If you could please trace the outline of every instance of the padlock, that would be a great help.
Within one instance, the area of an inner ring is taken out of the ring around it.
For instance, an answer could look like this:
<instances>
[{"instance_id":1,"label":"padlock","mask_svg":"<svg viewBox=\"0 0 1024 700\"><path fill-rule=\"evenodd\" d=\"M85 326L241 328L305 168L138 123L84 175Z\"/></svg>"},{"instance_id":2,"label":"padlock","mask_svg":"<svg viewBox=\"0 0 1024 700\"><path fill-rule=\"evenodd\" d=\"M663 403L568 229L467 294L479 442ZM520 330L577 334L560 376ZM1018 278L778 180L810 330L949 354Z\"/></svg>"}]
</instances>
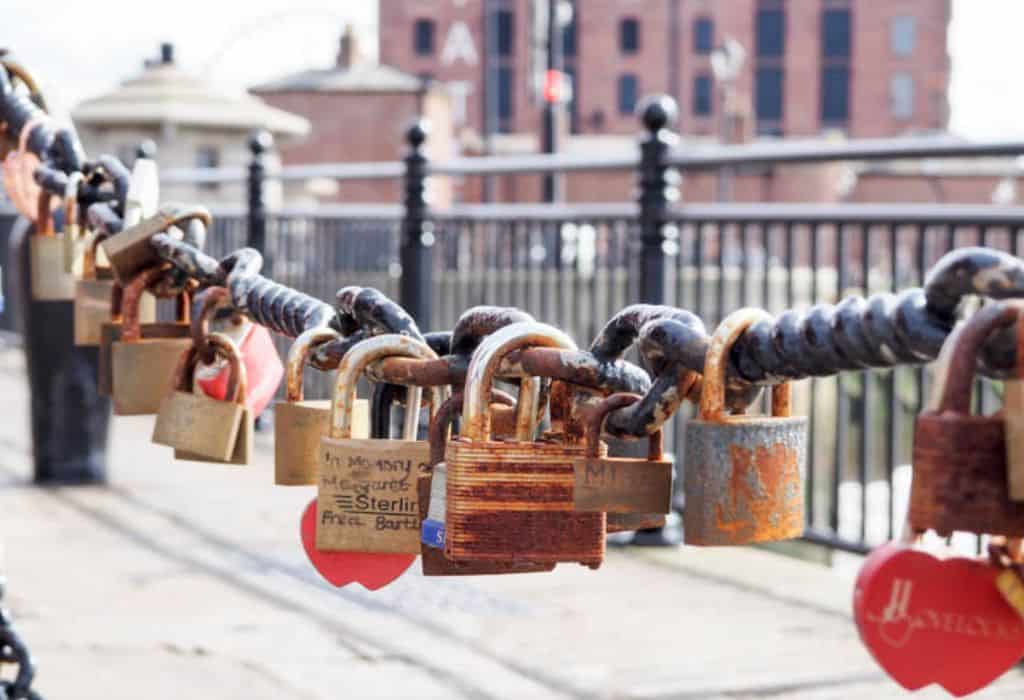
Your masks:
<instances>
[{"instance_id":1,"label":"padlock","mask_svg":"<svg viewBox=\"0 0 1024 700\"><path fill-rule=\"evenodd\" d=\"M142 272L128 286L123 296L123 323L119 329L119 339L112 342L110 359L114 413L118 415L136 415L153 414L158 411L182 354L192 345L189 324L180 322L150 324L144 328L139 321L139 301L143 290L160 279L170 266L166 264ZM179 307L185 306L186 292L179 299Z\"/></svg>"},{"instance_id":2,"label":"padlock","mask_svg":"<svg viewBox=\"0 0 1024 700\"><path fill-rule=\"evenodd\" d=\"M120 309L114 314L115 283L108 267L99 267L96 263L97 246L104 236L98 235L89 242L83 255L82 278L76 280L74 303L74 337L76 346L100 346L101 342L103 325L112 321L112 315L118 316L116 323L120 325ZM143 325L154 323L156 315L156 300L149 292L144 292L140 300L139 315L140 321ZM109 343L101 356L109 360ZM116 296L119 305L122 298L119 287ZM110 394L107 387L105 396ZM105 367L109 368L108 362Z\"/></svg>"},{"instance_id":3,"label":"padlock","mask_svg":"<svg viewBox=\"0 0 1024 700\"><path fill-rule=\"evenodd\" d=\"M124 285L142 271L162 262L149 240L156 234L166 232L169 227L180 225L193 218L199 219L208 227L213 219L205 208L198 206L187 207L183 205L167 204L153 216L146 218L103 241L100 247L108 258L116 280Z\"/></svg>"},{"instance_id":4,"label":"padlock","mask_svg":"<svg viewBox=\"0 0 1024 700\"><path fill-rule=\"evenodd\" d=\"M218 400L194 391L194 370L198 360L199 348L190 343L188 348L180 357L174 372L173 385L161 402L152 436L153 443L174 447L176 459L183 460L245 465L250 462L253 442L253 416L245 407L246 373L237 346L224 334L212 333L204 340L229 362L232 370L232 381L228 400Z\"/></svg>"},{"instance_id":5,"label":"padlock","mask_svg":"<svg viewBox=\"0 0 1024 700\"><path fill-rule=\"evenodd\" d=\"M316 548L321 551L367 552L397 554L418 554L420 526L417 491L418 475L429 464L429 443L415 440L422 390L419 386L408 388L404 440L352 439L352 409L358 381L368 364L385 357L402 356L425 360L437 360L437 355L424 343L403 335L390 334L370 338L355 345L344 356L338 368L328 434L322 438L317 500Z\"/></svg>"},{"instance_id":6,"label":"padlock","mask_svg":"<svg viewBox=\"0 0 1024 700\"><path fill-rule=\"evenodd\" d=\"M216 330L230 337L238 347L246 367L248 388L246 401L247 407L254 416L259 416L274 397L284 374L284 368L269 330L264 326L251 322L236 310L226 319L219 322ZM222 287L211 287L199 294L202 299L198 313L192 318L192 330L193 342L199 346L201 360L195 372L197 388L213 398L221 399L225 397L230 371L223 360L218 360L211 351L204 350L203 338L208 334L211 320L216 312L231 300L228 290Z\"/></svg>"},{"instance_id":7,"label":"padlock","mask_svg":"<svg viewBox=\"0 0 1024 700\"><path fill-rule=\"evenodd\" d=\"M1009 491L1004 419L1001 414L985 416L971 415L970 410L976 363L981 344L994 332L1015 322L1019 311L1007 303L992 303L983 307L968 320L956 338L937 409L923 411L916 420L913 453L913 475L910 494L909 521L914 530L934 529L942 537L957 531L1013 537L1024 536L1024 502L1013 501Z\"/></svg>"},{"instance_id":8,"label":"padlock","mask_svg":"<svg viewBox=\"0 0 1024 700\"><path fill-rule=\"evenodd\" d=\"M83 270L84 254L88 244L88 233L80 224L80 210L78 206L78 194L79 186L86 180L81 172L76 171L67 175L64 197L64 229L62 237L64 244L64 271L70 273L77 279L83 278Z\"/></svg>"},{"instance_id":9,"label":"padlock","mask_svg":"<svg viewBox=\"0 0 1024 700\"><path fill-rule=\"evenodd\" d=\"M807 418L790 416L790 384L780 384L772 387L772 417L754 417L725 414L725 375L730 349L737 338L751 325L771 316L758 309L742 309L729 315L713 334L706 358L698 417L686 424L684 471L684 536L686 544L711 546L734 545L783 540L800 536L804 529L804 493L802 472L806 457Z\"/></svg>"},{"instance_id":10,"label":"padlock","mask_svg":"<svg viewBox=\"0 0 1024 700\"><path fill-rule=\"evenodd\" d=\"M447 467L445 555L455 561L506 561L518 559L540 562L578 562L593 568L600 567L605 551L606 520L604 513L575 513L573 509L574 459L584 456L584 444L568 442L565 435L546 434L541 440L522 440L520 430L515 441L492 438L489 403L494 377L502 360L514 350L535 346L575 350L575 344L563 332L542 323L524 322L511 324L489 335L474 352L467 373L461 435L448 441L445 457Z\"/></svg>"},{"instance_id":11,"label":"padlock","mask_svg":"<svg viewBox=\"0 0 1024 700\"><path fill-rule=\"evenodd\" d=\"M2 166L4 188L16 209L20 214L33 222L38 215L38 201L42 189L34 182L33 173L40 164L38 157L28 149L28 139L34 129L48 117L41 115L29 119L20 130L17 150L12 151L5 156Z\"/></svg>"},{"instance_id":12,"label":"padlock","mask_svg":"<svg viewBox=\"0 0 1024 700\"><path fill-rule=\"evenodd\" d=\"M64 233L59 234L54 231L51 203L53 197L44 190L38 200L38 214L36 218L35 233L29 236L31 288L33 299L40 301L67 301L74 299L75 285L75 277L65 269Z\"/></svg>"},{"instance_id":13,"label":"padlock","mask_svg":"<svg viewBox=\"0 0 1024 700\"><path fill-rule=\"evenodd\" d=\"M599 456L600 438L604 422L609 412L636 403L640 398L637 394L612 394L601 401L587 418L587 455L574 463L575 482L573 491L574 507L577 512L607 512L607 530L612 532L663 527L666 521L665 515L671 511L673 468L672 461L664 457L662 431L658 430L648 437L648 457L644 459Z\"/></svg>"},{"instance_id":14,"label":"padlock","mask_svg":"<svg viewBox=\"0 0 1024 700\"><path fill-rule=\"evenodd\" d=\"M419 510L422 523L421 538L421 554L422 574L429 576L482 575L542 572L554 570L555 562L534 562L513 558L506 561L455 561L444 556L444 523L446 500L447 468L443 460L448 439L447 434L452 423L462 409L463 398L460 392L454 395L442 404L433 417L430 426L430 466L419 475ZM499 404L514 405L514 400L504 393L495 391L492 395L492 421L495 421L494 413Z\"/></svg>"},{"instance_id":15,"label":"padlock","mask_svg":"<svg viewBox=\"0 0 1024 700\"><path fill-rule=\"evenodd\" d=\"M288 486L297 485L316 485L319 468L321 438L328 430L331 406L331 400L303 400L303 370L308 357L320 345L342 337L329 327L309 329L296 339L289 350L286 373L286 400L277 402L274 409L275 484ZM369 417L368 402L364 399L356 399L352 407L352 437L363 440L369 437Z\"/></svg>"}]
</instances>

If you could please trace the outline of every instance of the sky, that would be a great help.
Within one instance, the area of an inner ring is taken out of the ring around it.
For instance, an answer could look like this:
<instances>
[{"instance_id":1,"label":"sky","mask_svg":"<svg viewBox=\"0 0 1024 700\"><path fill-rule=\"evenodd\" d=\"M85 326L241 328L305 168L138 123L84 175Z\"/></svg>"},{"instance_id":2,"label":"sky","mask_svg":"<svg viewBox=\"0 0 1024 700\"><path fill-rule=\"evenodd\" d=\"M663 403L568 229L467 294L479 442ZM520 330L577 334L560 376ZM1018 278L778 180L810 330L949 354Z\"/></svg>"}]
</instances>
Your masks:
<instances>
[{"instance_id":1,"label":"sky","mask_svg":"<svg viewBox=\"0 0 1024 700\"><path fill-rule=\"evenodd\" d=\"M21 61L36 73L57 113L83 99L110 90L125 78L139 72L143 58L157 56L160 41L174 41L178 63L230 91L306 68L332 65L341 27L352 22L370 41L364 42L370 55L375 55L376 0L247 0L243 3L208 0L181 0L157 2L150 0L106 0L100 5L79 2L41 3L37 0L5 0L0 45L13 49ZM1024 84L1008 50L1020 40L1020 27L1024 25L1024 0L953 0L953 22L948 36L953 69L951 85L951 131L972 139L1024 138Z\"/></svg>"}]
</instances>

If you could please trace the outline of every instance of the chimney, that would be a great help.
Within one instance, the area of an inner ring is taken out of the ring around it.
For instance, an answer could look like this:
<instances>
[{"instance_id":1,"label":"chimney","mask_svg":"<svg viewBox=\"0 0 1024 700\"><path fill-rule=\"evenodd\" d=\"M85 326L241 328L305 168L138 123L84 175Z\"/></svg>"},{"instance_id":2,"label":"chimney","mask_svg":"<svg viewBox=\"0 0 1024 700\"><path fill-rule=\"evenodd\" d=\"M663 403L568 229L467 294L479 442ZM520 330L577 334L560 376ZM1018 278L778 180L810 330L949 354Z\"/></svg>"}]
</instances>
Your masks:
<instances>
[{"instance_id":1,"label":"chimney","mask_svg":"<svg viewBox=\"0 0 1024 700\"><path fill-rule=\"evenodd\" d=\"M351 25L348 25L344 31L339 42L339 48L336 60L336 67L343 69L349 69L361 60L361 56L359 50L358 39Z\"/></svg>"},{"instance_id":2,"label":"chimney","mask_svg":"<svg viewBox=\"0 0 1024 700\"><path fill-rule=\"evenodd\" d=\"M173 43L167 42L163 42L160 46L160 63L163 65L174 65L174 47Z\"/></svg>"}]
</instances>

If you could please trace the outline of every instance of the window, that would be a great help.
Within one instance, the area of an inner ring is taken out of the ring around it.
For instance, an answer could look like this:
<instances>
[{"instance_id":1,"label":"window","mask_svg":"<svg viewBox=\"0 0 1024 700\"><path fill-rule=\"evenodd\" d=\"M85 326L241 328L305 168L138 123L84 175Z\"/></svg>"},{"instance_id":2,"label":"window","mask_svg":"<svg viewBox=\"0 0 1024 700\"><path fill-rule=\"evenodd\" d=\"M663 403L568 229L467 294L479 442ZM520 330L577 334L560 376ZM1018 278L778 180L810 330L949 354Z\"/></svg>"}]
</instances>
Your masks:
<instances>
[{"instance_id":1,"label":"window","mask_svg":"<svg viewBox=\"0 0 1024 700\"><path fill-rule=\"evenodd\" d=\"M639 21L635 18L625 18L620 21L619 30L619 39L620 51L624 54L634 54L638 52L640 48L640 28Z\"/></svg>"},{"instance_id":2,"label":"window","mask_svg":"<svg viewBox=\"0 0 1024 700\"><path fill-rule=\"evenodd\" d=\"M693 26L694 44L694 52L697 54L710 54L713 49L714 37L714 28L713 21L709 18L704 17L696 19Z\"/></svg>"},{"instance_id":3,"label":"window","mask_svg":"<svg viewBox=\"0 0 1024 700\"><path fill-rule=\"evenodd\" d=\"M913 117L914 109L914 83L913 76L909 73L896 73L891 77L890 86L890 107L893 117L900 119L909 119Z\"/></svg>"},{"instance_id":4,"label":"window","mask_svg":"<svg viewBox=\"0 0 1024 700\"><path fill-rule=\"evenodd\" d=\"M695 116L709 116L712 112L712 80L710 75L706 74L696 75L694 79L692 103L692 111Z\"/></svg>"},{"instance_id":5,"label":"window","mask_svg":"<svg viewBox=\"0 0 1024 700\"><path fill-rule=\"evenodd\" d=\"M195 156L195 167L201 169L210 169L220 167L220 156L219 149L215 146L200 146L197 150ZM219 183L213 182L208 183L203 183L198 186L202 189L206 189L210 190L217 189Z\"/></svg>"},{"instance_id":6,"label":"window","mask_svg":"<svg viewBox=\"0 0 1024 700\"><path fill-rule=\"evenodd\" d=\"M911 56L914 50L916 41L916 19L912 16L898 16L892 20L890 36L891 51L898 56Z\"/></svg>"},{"instance_id":7,"label":"window","mask_svg":"<svg viewBox=\"0 0 1024 700\"><path fill-rule=\"evenodd\" d=\"M822 19L822 31L823 55L827 58L850 57L850 11L847 7L841 9L828 9L823 12Z\"/></svg>"},{"instance_id":8,"label":"window","mask_svg":"<svg viewBox=\"0 0 1024 700\"><path fill-rule=\"evenodd\" d=\"M578 9L573 2L573 11L572 18L569 23L564 26L562 31L563 53L564 57L575 57L577 54L577 15Z\"/></svg>"},{"instance_id":9,"label":"window","mask_svg":"<svg viewBox=\"0 0 1024 700\"><path fill-rule=\"evenodd\" d=\"M572 66L565 66L564 71L566 80L568 81L571 88L571 97L568 103L567 107L569 118L569 132L574 134L579 132L579 121L577 97L576 76L576 69Z\"/></svg>"},{"instance_id":10,"label":"window","mask_svg":"<svg viewBox=\"0 0 1024 700\"><path fill-rule=\"evenodd\" d=\"M618 85L618 110L621 115L631 115L634 113L638 97L639 88L637 75L633 74L624 74L619 78Z\"/></svg>"},{"instance_id":11,"label":"window","mask_svg":"<svg viewBox=\"0 0 1024 700\"><path fill-rule=\"evenodd\" d=\"M496 37L496 48L498 56L509 56L513 55L514 49L514 15L513 11L505 9L495 11L496 19L495 25Z\"/></svg>"},{"instance_id":12,"label":"window","mask_svg":"<svg viewBox=\"0 0 1024 700\"><path fill-rule=\"evenodd\" d=\"M498 66L496 70L497 108L497 115L499 122L499 130L505 134L511 131L511 120L514 116L513 79L514 74L512 66Z\"/></svg>"},{"instance_id":13,"label":"window","mask_svg":"<svg viewBox=\"0 0 1024 700\"><path fill-rule=\"evenodd\" d=\"M757 68L756 77L755 97L756 107L756 115L759 121L781 121L783 114L783 73L781 68L773 67Z\"/></svg>"},{"instance_id":14,"label":"window","mask_svg":"<svg viewBox=\"0 0 1024 700\"><path fill-rule=\"evenodd\" d=\"M416 55L425 56L433 54L434 50L434 36L435 24L433 20L427 19L418 19L414 25L414 48Z\"/></svg>"},{"instance_id":15,"label":"window","mask_svg":"<svg viewBox=\"0 0 1024 700\"><path fill-rule=\"evenodd\" d=\"M822 73L822 111L821 115L822 123L826 125L845 125L849 117L849 83L850 73L849 66L826 66Z\"/></svg>"},{"instance_id":16,"label":"window","mask_svg":"<svg viewBox=\"0 0 1024 700\"><path fill-rule=\"evenodd\" d=\"M757 14L757 25L756 48L758 57L780 57L784 54L785 38L785 16L782 9L760 9Z\"/></svg>"}]
</instances>

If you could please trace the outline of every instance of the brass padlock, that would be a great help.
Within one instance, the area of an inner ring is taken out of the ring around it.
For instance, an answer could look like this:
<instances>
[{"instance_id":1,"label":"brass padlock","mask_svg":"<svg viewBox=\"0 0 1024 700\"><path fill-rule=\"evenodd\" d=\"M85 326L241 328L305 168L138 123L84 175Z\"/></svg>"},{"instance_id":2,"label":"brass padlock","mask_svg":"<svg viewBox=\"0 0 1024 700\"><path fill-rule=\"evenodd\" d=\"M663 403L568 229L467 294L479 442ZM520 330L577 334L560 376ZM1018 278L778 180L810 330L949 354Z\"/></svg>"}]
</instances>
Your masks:
<instances>
[{"instance_id":1,"label":"brass padlock","mask_svg":"<svg viewBox=\"0 0 1024 700\"><path fill-rule=\"evenodd\" d=\"M516 440L494 439L489 404L494 377L502 360L512 351L534 346L576 350L576 346L568 336L551 326L532 322L510 324L485 338L473 355L467 372L461 436L451 439L446 448L447 484L445 555L451 559L462 561L489 561L578 562L594 568L600 567L605 551L606 520L604 513L576 513L573 506L574 460L584 455L584 444L568 442L565 436L548 434L538 441L530 439L529 431L519 431Z\"/></svg>"},{"instance_id":2,"label":"brass padlock","mask_svg":"<svg viewBox=\"0 0 1024 700\"><path fill-rule=\"evenodd\" d=\"M35 225L36 229L35 233L29 237L31 288L33 299L41 301L67 301L74 299L75 277L65 269L64 234L55 233L51 206L52 196L44 190L38 201L38 214Z\"/></svg>"},{"instance_id":3,"label":"brass padlock","mask_svg":"<svg viewBox=\"0 0 1024 700\"><path fill-rule=\"evenodd\" d=\"M275 485L316 485L320 459L321 439L328 429L331 407L331 400L303 400L303 370L308 357L320 345L341 338L340 334L328 327L309 329L296 339L289 350L286 368L286 400L277 402L274 409ZM352 436L358 439L369 438L369 415L368 402L364 399L356 399L353 405Z\"/></svg>"},{"instance_id":4,"label":"brass padlock","mask_svg":"<svg viewBox=\"0 0 1024 700\"><path fill-rule=\"evenodd\" d=\"M754 309L742 309L729 315L714 332L706 358L698 417L687 423L685 437L684 479L684 536L686 544L713 546L734 545L783 540L800 536L804 529L804 493L802 472L806 457L807 418L790 416L790 385L786 383L772 387L772 416L727 415L725 407L725 375L730 349L737 338L751 325L770 317L766 312Z\"/></svg>"},{"instance_id":5,"label":"brass padlock","mask_svg":"<svg viewBox=\"0 0 1024 700\"><path fill-rule=\"evenodd\" d=\"M254 418L245 406L247 378L239 349L229 337L220 333L211 333L205 338L214 352L228 360L231 373L228 389L228 400L217 400L194 390L194 372L199 359L199 347L190 344L175 369L173 384L162 400L152 434L152 442L175 448L174 458L183 460L245 465L251 461Z\"/></svg>"},{"instance_id":6,"label":"brass padlock","mask_svg":"<svg viewBox=\"0 0 1024 700\"><path fill-rule=\"evenodd\" d=\"M205 208L198 206L187 207L183 205L170 204L164 206L157 214L143 219L138 223L103 241L101 247L109 260L115 279L123 285L144 270L160 264L162 262L150 243L150 239L157 234L165 232L172 226L178 226L193 218L199 219L208 227L213 219Z\"/></svg>"},{"instance_id":7,"label":"brass padlock","mask_svg":"<svg viewBox=\"0 0 1024 700\"><path fill-rule=\"evenodd\" d=\"M89 243L83 255L82 278L76 280L74 303L74 341L76 346L100 346L101 342L103 324L110 322L114 313L113 304L116 286L109 268L97 266L96 261L97 246L103 237L97 234ZM156 319L156 300L150 293L144 292L140 300L139 318L141 324L152 324ZM119 290L116 294L119 304L122 297ZM109 360L109 344L105 356ZM120 317L119 309L116 315Z\"/></svg>"},{"instance_id":8,"label":"brass padlock","mask_svg":"<svg viewBox=\"0 0 1024 700\"><path fill-rule=\"evenodd\" d=\"M85 251L88 246L88 232L80 225L80 217L81 213L78 204L78 194L79 186L86 180L81 172L76 171L67 175L67 182L64 195L64 229L62 237L64 244L64 270L79 279L83 276L83 260Z\"/></svg>"},{"instance_id":9,"label":"brass padlock","mask_svg":"<svg viewBox=\"0 0 1024 700\"><path fill-rule=\"evenodd\" d=\"M418 554L420 526L417 491L418 475L429 463L429 443L416 439L422 388L410 387L407 394L404 440L352 439L353 405L358 381L369 364L383 358L397 356L436 361L437 355L424 343L403 335L374 336L355 345L345 354L338 368L328 434L322 437L317 502L316 549L323 551L343 551L406 554Z\"/></svg>"},{"instance_id":10,"label":"brass padlock","mask_svg":"<svg viewBox=\"0 0 1024 700\"><path fill-rule=\"evenodd\" d=\"M118 415L134 415L155 414L159 409L183 352L191 346L190 326L187 322L149 324L145 329L139 322L139 308L142 291L159 280L170 266L164 265L141 272L128 286L123 296L123 324L119 327L120 338L112 342L110 356L114 413Z\"/></svg>"},{"instance_id":11,"label":"brass padlock","mask_svg":"<svg viewBox=\"0 0 1024 700\"><path fill-rule=\"evenodd\" d=\"M421 561L423 574L429 576L484 575L522 573L550 571L556 566L555 562L533 562L513 558L506 561L458 561L450 559L444 555L444 523L446 496L447 468L443 460L451 425L463 407L463 394L457 393L442 404L433 417L430 424L430 466L419 474L418 488L420 519L424 523L421 540ZM508 406L516 404L511 397L501 392L493 391L491 405L492 421L497 422L495 414L499 403ZM514 423L509 422L505 427L514 432ZM498 410L498 415L505 412Z\"/></svg>"},{"instance_id":12,"label":"brass padlock","mask_svg":"<svg viewBox=\"0 0 1024 700\"><path fill-rule=\"evenodd\" d=\"M993 333L1014 323L1019 313L1014 306L1004 303L990 303L978 310L949 342L954 343L944 380L936 383L941 389L938 405L921 413L916 420L913 451L913 468L908 517L910 527L916 532L932 529L941 536L948 536L957 531L1012 537L1024 536L1024 502L1014 501L1009 493L1005 421L1001 414L985 416L971 414L970 410L976 363L982 343Z\"/></svg>"},{"instance_id":13,"label":"brass padlock","mask_svg":"<svg viewBox=\"0 0 1024 700\"><path fill-rule=\"evenodd\" d=\"M666 516L671 510L673 471L673 462L663 456L663 431L659 430L648 437L648 455L646 459L599 456L600 438L604 422L609 412L635 403L641 398L634 394L614 394L602 400L587 418L587 456L574 462L575 482L573 495L575 510L579 512L606 512L608 532L656 528L665 526Z\"/></svg>"}]
</instances>

